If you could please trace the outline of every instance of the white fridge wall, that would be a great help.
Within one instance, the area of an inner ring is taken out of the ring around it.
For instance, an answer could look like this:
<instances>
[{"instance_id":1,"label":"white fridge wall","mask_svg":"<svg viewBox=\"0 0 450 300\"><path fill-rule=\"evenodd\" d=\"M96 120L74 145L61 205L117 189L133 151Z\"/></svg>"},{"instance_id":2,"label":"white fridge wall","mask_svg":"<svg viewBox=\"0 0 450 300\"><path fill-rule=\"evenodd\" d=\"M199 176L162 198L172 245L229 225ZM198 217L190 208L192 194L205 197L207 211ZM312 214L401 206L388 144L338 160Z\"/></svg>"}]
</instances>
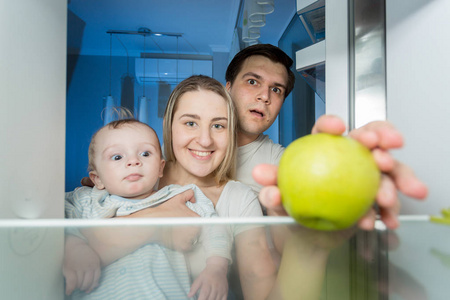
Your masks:
<instances>
[{"instance_id":1,"label":"white fridge wall","mask_svg":"<svg viewBox=\"0 0 450 300\"><path fill-rule=\"evenodd\" d=\"M0 34L2 46L0 48L0 145L0 152L2 160L0 171L0 218L63 218L65 135L65 112L67 9L67 1L53 0L23 0L21 1L2 1L0 5Z\"/></svg>"},{"instance_id":2,"label":"white fridge wall","mask_svg":"<svg viewBox=\"0 0 450 300\"><path fill-rule=\"evenodd\" d=\"M429 186L429 196L427 201L423 202L414 201L402 196L402 214L438 214L441 208L450 206L450 107L449 98L450 42L447 37L450 30L450 0L397 0L386 1L387 45L387 118L404 134L405 147L394 155L412 167L415 171L417 176Z\"/></svg>"},{"instance_id":3,"label":"white fridge wall","mask_svg":"<svg viewBox=\"0 0 450 300\"><path fill-rule=\"evenodd\" d=\"M0 1L0 93L0 155L2 159L0 170L0 219L64 218L65 118L67 7L67 1L55 0ZM63 230L13 228L6 225L0 227L0 260L2 264L0 275L0 289L5 299L63 299L65 295L61 268L64 240Z\"/></svg>"}]
</instances>

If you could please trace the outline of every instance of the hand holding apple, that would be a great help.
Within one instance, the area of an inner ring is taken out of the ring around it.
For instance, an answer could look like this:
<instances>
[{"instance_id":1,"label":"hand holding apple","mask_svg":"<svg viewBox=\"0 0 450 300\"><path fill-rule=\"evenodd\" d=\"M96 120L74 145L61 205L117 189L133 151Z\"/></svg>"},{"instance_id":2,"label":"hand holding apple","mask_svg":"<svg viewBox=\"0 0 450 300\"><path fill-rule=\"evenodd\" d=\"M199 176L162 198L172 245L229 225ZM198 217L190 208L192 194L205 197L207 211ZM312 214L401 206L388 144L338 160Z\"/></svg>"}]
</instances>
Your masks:
<instances>
[{"instance_id":1,"label":"hand holding apple","mask_svg":"<svg viewBox=\"0 0 450 300\"><path fill-rule=\"evenodd\" d=\"M360 128L350 131L349 136L361 143L373 152L372 154L379 168L383 173L379 189L376 198L379 210L380 217L387 227L394 230L399 224L397 216L400 208L400 202L396 193L401 192L410 197L418 199L424 199L427 195L428 191L426 185L415 176L413 170L406 165L394 159L390 154L389 150L403 147L403 136L389 122L381 121L376 122L372 122ZM286 216L287 214L281 203L281 196L279 188L277 186L278 167L276 165L262 164L255 167L252 173L255 181L264 186L260 192L259 197L261 204L267 208L269 215ZM338 135L342 135L346 129L344 122L338 117L331 115L323 115L317 120L312 131L313 134L320 133L328 133ZM372 208L368 213L359 220L358 225L361 229L370 230L374 228L376 213Z\"/></svg>"},{"instance_id":2,"label":"hand holding apple","mask_svg":"<svg viewBox=\"0 0 450 300\"><path fill-rule=\"evenodd\" d=\"M380 173L370 151L355 140L340 136L321 133L303 137L290 144L281 158L278 175L278 185L280 189L284 208L298 222L307 227L322 230L341 230L352 226L368 211L375 200L380 180Z\"/></svg>"}]
</instances>

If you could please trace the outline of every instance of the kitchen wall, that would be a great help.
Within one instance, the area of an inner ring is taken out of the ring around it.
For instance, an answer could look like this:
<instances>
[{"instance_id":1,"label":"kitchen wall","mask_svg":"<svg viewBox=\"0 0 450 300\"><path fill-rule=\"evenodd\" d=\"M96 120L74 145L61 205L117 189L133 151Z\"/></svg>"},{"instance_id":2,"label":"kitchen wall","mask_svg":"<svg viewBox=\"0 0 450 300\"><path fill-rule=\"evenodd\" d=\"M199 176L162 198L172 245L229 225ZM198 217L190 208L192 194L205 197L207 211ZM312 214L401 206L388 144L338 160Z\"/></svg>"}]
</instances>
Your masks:
<instances>
[{"instance_id":1,"label":"kitchen wall","mask_svg":"<svg viewBox=\"0 0 450 300\"><path fill-rule=\"evenodd\" d=\"M88 156L87 156L90 140L95 131L99 129L103 124L102 114L104 106L104 97L109 96L109 57L103 56L88 56L68 55L67 63L69 70L73 69L73 73L69 76L70 80L67 86L66 133L66 182L65 187L66 191L72 190L80 185L81 178L87 176ZM127 62L126 57L112 57L111 95L120 102L121 88L121 77L127 70ZM129 61L134 71L134 58Z\"/></svg>"}]
</instances>

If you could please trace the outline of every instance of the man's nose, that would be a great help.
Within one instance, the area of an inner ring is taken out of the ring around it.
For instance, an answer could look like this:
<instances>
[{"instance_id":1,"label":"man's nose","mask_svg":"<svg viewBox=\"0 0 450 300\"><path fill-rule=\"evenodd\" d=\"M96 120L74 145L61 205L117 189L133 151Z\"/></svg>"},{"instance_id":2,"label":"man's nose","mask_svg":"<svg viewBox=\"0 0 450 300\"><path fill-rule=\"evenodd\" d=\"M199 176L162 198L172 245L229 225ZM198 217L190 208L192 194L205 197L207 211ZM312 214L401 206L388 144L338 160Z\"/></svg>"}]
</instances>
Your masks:
<instances>
[{"instance_id":1,"label":"man's nose","mask_svg":"<svg viewBox=\"0 0 450 300\"><path fill-rule=\"evenodd\" d=\"M260 101L262 101L267 104L270 104L270 88L268 87L261 87L257 96L257 99Z\"/></svg>"}]
</instances>

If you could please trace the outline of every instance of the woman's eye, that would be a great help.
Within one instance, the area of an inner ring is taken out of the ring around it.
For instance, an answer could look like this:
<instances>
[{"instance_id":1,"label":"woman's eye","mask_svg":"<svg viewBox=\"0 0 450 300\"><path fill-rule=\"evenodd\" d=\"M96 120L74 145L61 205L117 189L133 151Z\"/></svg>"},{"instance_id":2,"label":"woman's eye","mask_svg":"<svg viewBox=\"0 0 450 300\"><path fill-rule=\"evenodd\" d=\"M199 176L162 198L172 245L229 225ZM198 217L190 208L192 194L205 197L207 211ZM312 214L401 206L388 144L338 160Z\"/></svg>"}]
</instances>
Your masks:
<instances>
[{"instance_id":1,"label":"woman's eye","mask_svg":"<svg viewBox=\"0 0 450 300\"><path fill-rule=\"evenodd\" d=\"M121 155L114 155L110 158L113 160L117 161L123 158L122 157Z\"/></svg>"},{"instance_id":2,"label":"woman's eye","mask_svg":"<svg viewBox=\"0 0 450 300\"><path fill-rule=\"evenodd\" d=\"M213 128L218 129L222 129L226 127L220 124L215 124L214 123Z\"/></svg>"},{"instance_id":3,"label":"woman's eye","mask_svg":"<svg viewBox=\"0 0 450 300\"><path fill-rule=\"evenodd\" d=\"M149 151L145 151L143 152L139 155L146 157L150 156L150 152Z\"/></svg>"},{"instance_id":4,"label":"woman's eye","mask_svg":"<svg viewBox=\"0 0 450 300\"><path fill-rule=\"evenodd\" d=\"M190 127L191 127L195 126L195 122L189 121L191 122L186 122L185 124Z\"/></svg>"},{"instance_id":5,"label":"woman's eye","mask_svg":"<svg viewBox=\"0 0 450 300\"><path fill-rule=\"evenodd\" d=\"M254 85L257 83L256 80L252 79L249 79L248 82L249 84Z\"/></svg>"}]
</instances>

